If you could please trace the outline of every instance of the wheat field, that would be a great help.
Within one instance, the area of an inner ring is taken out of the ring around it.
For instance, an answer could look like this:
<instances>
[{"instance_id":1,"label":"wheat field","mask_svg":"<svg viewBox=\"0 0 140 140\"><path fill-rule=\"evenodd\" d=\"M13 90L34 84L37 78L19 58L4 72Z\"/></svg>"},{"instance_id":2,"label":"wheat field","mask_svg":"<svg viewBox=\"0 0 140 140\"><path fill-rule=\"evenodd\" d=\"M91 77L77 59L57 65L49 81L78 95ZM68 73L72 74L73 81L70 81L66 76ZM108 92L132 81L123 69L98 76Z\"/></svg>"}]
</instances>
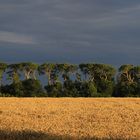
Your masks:
<instances>
[{"instance_id":1,"label":"wheat field","mask_svg":"<svg viewBox=\"0 0 140 140\"><path fill-rule=\"evenodd\" d=\"M122 98L100 98L102 99L96 98L0 98L0 140L62 140L73 140L106 139L140 139L140 99L130 98L120 99Z\"/></svg>"}]
</instances>

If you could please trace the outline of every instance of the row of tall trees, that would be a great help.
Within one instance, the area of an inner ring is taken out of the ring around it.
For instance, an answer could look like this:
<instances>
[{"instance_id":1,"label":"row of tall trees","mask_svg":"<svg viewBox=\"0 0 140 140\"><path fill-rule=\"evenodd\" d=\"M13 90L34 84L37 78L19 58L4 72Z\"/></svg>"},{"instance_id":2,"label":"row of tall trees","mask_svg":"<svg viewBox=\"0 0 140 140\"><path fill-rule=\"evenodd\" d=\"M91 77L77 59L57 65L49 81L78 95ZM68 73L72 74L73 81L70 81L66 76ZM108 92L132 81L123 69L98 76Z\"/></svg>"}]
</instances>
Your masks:
<instances>
[{"instance_id":1,"label":"row of tall trees","mask_svg":"<svg viewBox=\"0 0 140 140\"><path fill-rule=\"evenodd\" d=\"M109 97L113 96L118 97L125 97L129 96L140 97L140 66L126 65L121 66L118 71L112 66L107 64L85 63L77 65L64 63L64 64L45 63L40 65L35 63L27 62L22 62L24 63L8 64L4 63L0 63L0 88L1 96L22 96L26 97L35 96L39 96L62 97ZM39 79L40 75L46 75L47 83L41 84ZM3 84L3 81L7 80L7 84ZM43 84L45 84L44 88Z\"/></svg>"}]
</instances>

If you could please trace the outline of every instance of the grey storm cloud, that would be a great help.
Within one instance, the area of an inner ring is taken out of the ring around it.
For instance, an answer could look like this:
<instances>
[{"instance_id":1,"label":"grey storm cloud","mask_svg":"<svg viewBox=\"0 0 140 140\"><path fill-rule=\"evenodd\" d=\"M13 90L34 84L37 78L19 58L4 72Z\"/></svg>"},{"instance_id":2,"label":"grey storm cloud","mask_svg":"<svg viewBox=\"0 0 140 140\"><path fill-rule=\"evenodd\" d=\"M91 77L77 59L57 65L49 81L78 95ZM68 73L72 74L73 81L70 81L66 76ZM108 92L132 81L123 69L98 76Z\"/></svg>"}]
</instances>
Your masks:
<instances>
[{"instance_id":1,"label":"grey storm cloud","mask_svg":"<svg viewBox=\"0 0 140 140\"><path fill-rule=\"evenodd\" d=\"M0 31L0 42L8 42L12 43L27 44L35 44L35 41L33 41L32 37L25 35L26 36L22 35L16 33Z\"/></svg>"},{"instance_id":2,"label":"grey storm cloud","mask_svg":"<svg viewBox=\"0 0 140 140\"><path fill-rule=\"evenodd\" d=\"M46 61L65 61L74 62L78 63L87 61L89 62L93 61L102 63L110 63L116 65L124 63L130 63L139 64L140 46L140 20L139 16L140 10L140 0L11 0L0 0L0 59L7 61L35 61L39 62Z\"/></svg>"}]
</instances>

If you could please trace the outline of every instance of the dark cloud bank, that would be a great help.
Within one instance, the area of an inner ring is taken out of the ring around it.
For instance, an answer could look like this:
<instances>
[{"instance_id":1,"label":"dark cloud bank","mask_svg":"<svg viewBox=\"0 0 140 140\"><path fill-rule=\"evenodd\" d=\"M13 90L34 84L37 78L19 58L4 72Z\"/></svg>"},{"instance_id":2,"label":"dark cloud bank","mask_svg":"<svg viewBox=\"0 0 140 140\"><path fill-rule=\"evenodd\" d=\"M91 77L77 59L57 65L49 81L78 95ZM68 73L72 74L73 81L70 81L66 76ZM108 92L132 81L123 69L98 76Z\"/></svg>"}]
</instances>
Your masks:
<instances>
[{"instance_id":1,"label":"dark cloud bank","mask_svg":"<svg viewBox=\"0 0 140 140\"><path fill-rule=\"evenodd\" d=\"M25 61L46 62L44 61L63 62L70 62L75 63L86 62L90 62L107 63L115 65L119 65L123 63L128 63L139 64L140 56L139 58L140 52L140 0L11 0L0 0L0 60L10 62Z\"/></svg>"}]
</instances>

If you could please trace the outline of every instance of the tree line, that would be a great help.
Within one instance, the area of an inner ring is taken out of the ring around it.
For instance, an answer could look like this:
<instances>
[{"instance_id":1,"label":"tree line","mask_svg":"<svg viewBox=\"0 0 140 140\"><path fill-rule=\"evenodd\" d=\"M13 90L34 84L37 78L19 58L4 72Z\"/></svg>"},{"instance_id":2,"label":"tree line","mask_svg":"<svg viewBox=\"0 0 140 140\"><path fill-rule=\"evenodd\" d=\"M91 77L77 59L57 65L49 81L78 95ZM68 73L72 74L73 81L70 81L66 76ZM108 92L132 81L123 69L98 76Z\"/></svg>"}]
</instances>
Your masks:
<instances>
[{"instance_id":1,"label":"tree line","mask_svg":"<svg viewBox=\"0 0 140 140\"><path fill-rule=\"evenodd\" d=\"M45 63L40 65L35 63L30 62L26 62L11 64L1 63L0 64L0 96L5 96L28 97L140 97L140 66L136 66L128 64L123 65L117 70L111 65L106 64L88 63L83 63L78 65L65 63L61 64L57 63ZM44 87L39 78L42 74L47 79ZM7 84L3 83L7 80Z\"/></svg>"}]
</instances>

